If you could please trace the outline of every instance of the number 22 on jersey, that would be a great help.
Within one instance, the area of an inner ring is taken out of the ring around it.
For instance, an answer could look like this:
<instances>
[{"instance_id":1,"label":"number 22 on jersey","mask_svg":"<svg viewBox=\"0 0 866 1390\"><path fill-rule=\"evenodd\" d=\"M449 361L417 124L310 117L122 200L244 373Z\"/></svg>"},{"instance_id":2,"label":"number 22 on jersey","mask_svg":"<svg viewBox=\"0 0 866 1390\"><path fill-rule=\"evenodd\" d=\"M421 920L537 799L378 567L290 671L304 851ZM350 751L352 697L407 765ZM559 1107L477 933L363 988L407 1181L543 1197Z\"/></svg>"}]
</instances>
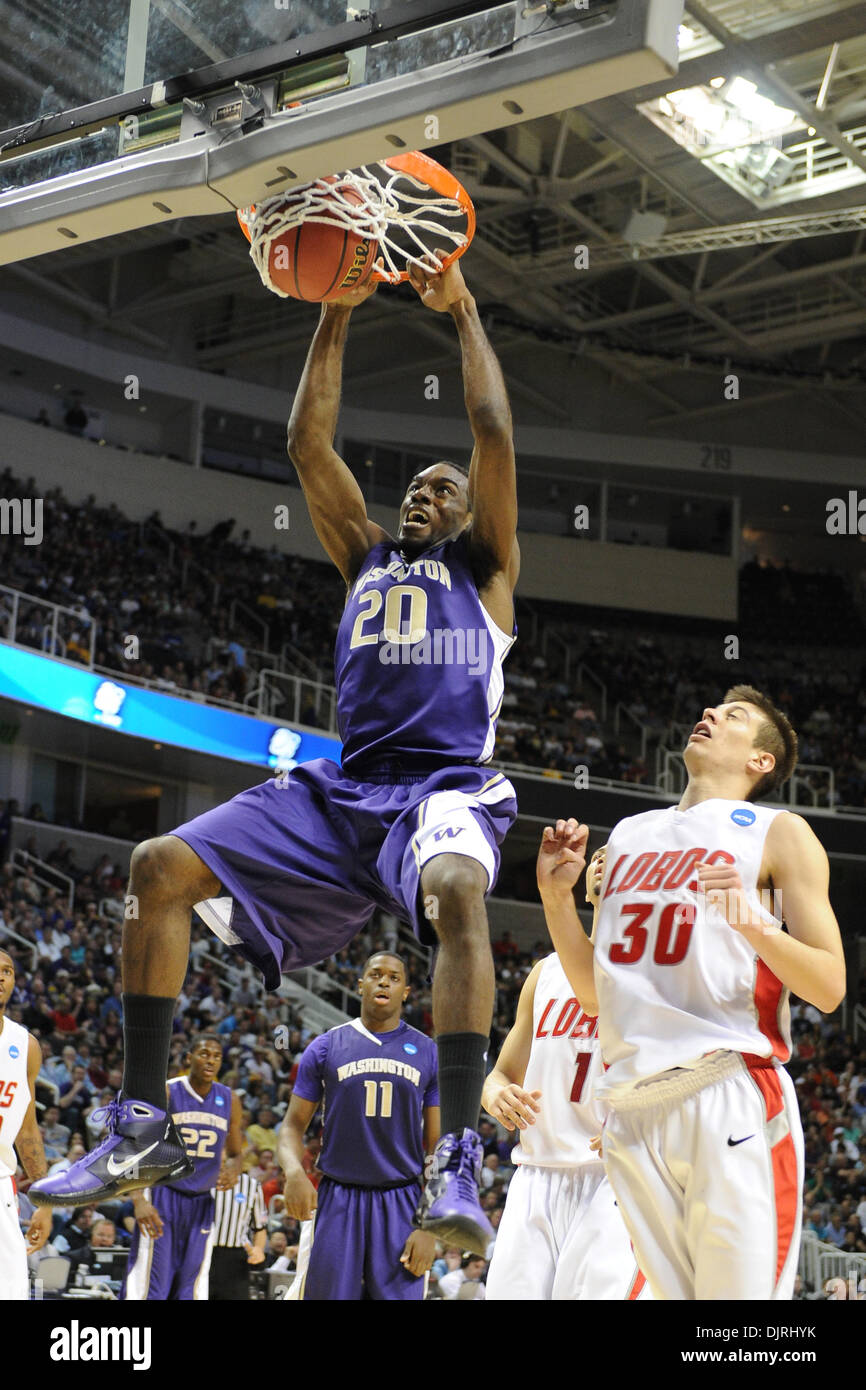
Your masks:
<instances>
[{"instance_id":1,"label":"number 22 on jersey","mask_svg":"<svg viewBox=\"0 0 866 1390\"><path fill-rule=\"evenodd\" d=\"M192 1126L182 1126L180 1132L189 1158L210 1159L214 1157L219 1139L217 1131L205 1128L199 1129Z\"/></svg>"}]
</instances>

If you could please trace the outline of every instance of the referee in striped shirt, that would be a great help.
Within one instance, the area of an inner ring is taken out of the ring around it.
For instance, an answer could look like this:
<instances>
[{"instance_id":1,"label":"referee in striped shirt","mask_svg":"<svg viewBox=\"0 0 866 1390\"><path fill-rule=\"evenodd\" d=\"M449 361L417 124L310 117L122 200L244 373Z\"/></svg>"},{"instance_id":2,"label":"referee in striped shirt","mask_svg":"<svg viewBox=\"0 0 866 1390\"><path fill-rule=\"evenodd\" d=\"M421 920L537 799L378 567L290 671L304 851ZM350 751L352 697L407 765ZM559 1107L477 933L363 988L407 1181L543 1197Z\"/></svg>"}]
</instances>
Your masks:
<instances>
[{"instance_id":1,"label":"referee in striped shirt","mask_svg":"<svg viewBox=\"0 0 866 1390\"><path fill-rule=\"evenodd\" d=\"M213 1227L213 1247L209 1281L209 1300L226 1301L250 1300L249 1271L264 1262L264 1251L267 1238L267 1221L260 1183L247 1173L242 1173L232 1188L215 1191L215 1209Z\"/></svg>"}]
</instances>

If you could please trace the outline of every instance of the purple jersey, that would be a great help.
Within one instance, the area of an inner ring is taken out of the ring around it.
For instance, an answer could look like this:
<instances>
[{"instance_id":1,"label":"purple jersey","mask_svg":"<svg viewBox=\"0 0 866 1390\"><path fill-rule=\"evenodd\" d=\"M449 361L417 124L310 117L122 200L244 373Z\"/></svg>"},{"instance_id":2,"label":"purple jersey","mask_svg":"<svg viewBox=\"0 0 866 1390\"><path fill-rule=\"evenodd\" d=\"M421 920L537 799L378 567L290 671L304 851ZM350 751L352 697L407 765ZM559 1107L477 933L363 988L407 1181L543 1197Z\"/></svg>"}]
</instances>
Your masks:
<instances>
[{"instance_id":1,"label":"purple jersey","mask_svg":"<svg viewBox=\"0 0 866 1390\"><path fill-rule=\"evenodd\" d=\"M343 741L342 767L363 781L364 769L396 761L403 772L412 770L412 763L487 762L493 754L496 724L504 688L502 663L515 638L501 631L481 604L471 567L467 538L463 536L433 548L414 561L403 560L396 542L382 542L371 549L351 590L339 625L335 654L339 730Z\"/></svg>"},{"instance_id":2,"label":"purple jersey","mask_svg":"<svg viewBox=\"0 0 866 1390\"><path fill-rule=\"evenodd\" d=\"M206 1097L202 1098L193 1088L186 1075L168 1081L169 1099L169 1111L182 1137L188 1156L194 1163L194 1173L168 1184L176 1190L191 1193L205 1193L215 1186L220 1170L231 1117L232 1094L229 1087L219 1082L213 1082Z\"/></svg>"},{"instance_id":3,"label":"purple jersey","mask_svg":"<svg viewBox=\"0 0 866 1390\"><path fill-rule=\"evenodd\" d=\"M439 1105L436 1047L434 1041L402 1021L396 1030L377 1034L368 1031L357 1019L334 1028L313 1040L304 1052L299 1065L293 1094L316 1103L324 1096L323 1146L319 1163L322 1172L337 1182L379 1189L420 1177L424 1160L422 1117L424 1108Z\"/></svg>"}]
</instances>

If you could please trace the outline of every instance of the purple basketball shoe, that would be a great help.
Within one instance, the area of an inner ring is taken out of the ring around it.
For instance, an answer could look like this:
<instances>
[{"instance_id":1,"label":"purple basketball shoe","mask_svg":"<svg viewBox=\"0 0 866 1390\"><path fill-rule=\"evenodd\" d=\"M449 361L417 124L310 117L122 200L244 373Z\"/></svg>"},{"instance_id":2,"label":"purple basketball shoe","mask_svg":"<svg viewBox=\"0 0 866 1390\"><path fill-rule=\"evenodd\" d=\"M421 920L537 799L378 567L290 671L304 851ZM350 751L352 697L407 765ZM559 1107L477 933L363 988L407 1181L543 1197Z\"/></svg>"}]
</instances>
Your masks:
<instances>
[{"instance_id":1,"label":"purple basketball shoe","mask_svg":"<svg viewBox=\"0 0 866 1390\"><path fill-rule=\"evenodd\" d=\"M187 1155L181 1138L168 1112L146 1102L126 1098L117 1100L94 1112L93 1118L107 1122L109 1133L95 1148L64 1171L38 1180L31 1185L28 1195L37 1206L77 1206L99 1201L153 1185L166 1179L187 1176L195 1168Z\"/></svg>"},{"instance_id":2,"label":"purple basketball shoe","mask_svg":"<svg viewBox=\"0 0 866 1390\"><path fill-rule=\"evenodd\" d=\"M439 1240L484 1257L495 1233L480 1205L478 1189L483 1152L480 1136L473 1130L465 1128L460 1136L454 1133L445 1134L436 1146L424 1191L416 1216L416 1223L423 1229L433 1232Z\"/></svg>"}]
</instances>

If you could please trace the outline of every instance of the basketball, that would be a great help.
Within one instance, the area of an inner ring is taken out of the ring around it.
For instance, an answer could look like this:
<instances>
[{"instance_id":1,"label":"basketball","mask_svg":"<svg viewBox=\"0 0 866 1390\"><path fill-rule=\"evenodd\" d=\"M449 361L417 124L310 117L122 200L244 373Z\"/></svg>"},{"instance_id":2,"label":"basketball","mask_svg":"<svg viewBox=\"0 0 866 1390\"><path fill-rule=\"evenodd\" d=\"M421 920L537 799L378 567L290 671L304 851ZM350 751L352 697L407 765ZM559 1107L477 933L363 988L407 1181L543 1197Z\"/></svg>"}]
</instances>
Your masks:
<instances>
[{"instance_id":1,"label":"basketball","mask_svg":"<svg viewBox=\"0 0 866 1390\"><path fill-rule=\"evenodd\" d=\"M271 279L278 288L291 297L310 302L322 302L338 298L348 290L365 282L371 276L378 250L378 241L364 238L341 225L336 219L336 204L334 225L307 220L277 237L270 248L269 267ZM357 205L362 201L358 193L348 185L340 185L338 192L349 201Z\"/></svg>"}]
</instances>

